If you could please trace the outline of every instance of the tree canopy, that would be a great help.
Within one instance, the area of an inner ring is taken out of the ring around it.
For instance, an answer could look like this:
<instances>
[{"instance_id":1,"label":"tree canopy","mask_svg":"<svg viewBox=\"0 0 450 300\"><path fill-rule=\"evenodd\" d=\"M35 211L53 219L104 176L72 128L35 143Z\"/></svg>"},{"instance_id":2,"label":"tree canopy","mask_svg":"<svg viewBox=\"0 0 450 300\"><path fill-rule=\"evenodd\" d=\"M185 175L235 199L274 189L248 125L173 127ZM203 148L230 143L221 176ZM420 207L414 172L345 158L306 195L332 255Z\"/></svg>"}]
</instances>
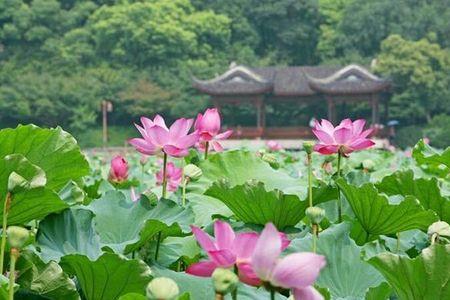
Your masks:
<instances>
[{"instance_id":1,"label":"tree canopy","mask_svg":"<svg viewBox=\"0 0 450 300\"><path fill-rule=\"evenodd\" d=\"M375 71L394 81L391 116L400 120L404 124L426 124L437 114L448 112L449 92L450 0L400 0L395 2L388 0L367 1L363 0L228 0L124 0L0 0L0 126L7 126L29 122L51 126L59 124L70 130L81 131L96 125L99 120L100 101L107 99L114 102L116 109L111 119L117 125L129 124L141 114L151 115L158 111L172 117L185 113L192 114L206 105L204 97L195 95L190 82L192 74L203 79L224 71L232 61L242 64L259 66L276 65L303 65L359 63L368 66L376 59ZM235 118L247 118L241 111Z\"/></svg>"}]
</instances>

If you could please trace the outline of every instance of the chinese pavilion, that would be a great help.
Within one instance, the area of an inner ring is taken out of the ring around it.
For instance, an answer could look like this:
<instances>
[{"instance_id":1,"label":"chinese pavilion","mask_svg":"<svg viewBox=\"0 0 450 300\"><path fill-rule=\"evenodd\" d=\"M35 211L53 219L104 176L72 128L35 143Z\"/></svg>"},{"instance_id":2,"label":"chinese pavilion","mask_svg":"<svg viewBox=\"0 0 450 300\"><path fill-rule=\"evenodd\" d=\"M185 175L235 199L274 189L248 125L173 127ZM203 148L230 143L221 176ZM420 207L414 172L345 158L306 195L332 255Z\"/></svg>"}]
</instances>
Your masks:
<instances>
[{"instance_id":1,"label":"chinese pavilion","mask_svg":"<svg viewBox=\"0 0 450 300\"><path fill-rule=\"evenodd\" d=\"M248 103L254 105L256 113L256 127L243 127L235 128L234 138L305 138L311 136L311 131L308 126L280 127L266 127L265 108L267 104L285 101L290 101L296 103L322 103L327 106L328 119L336 124L336 106L345 103L368 102L372 113L371 124L380 124L379 108L380 104L384 104L384 122L387 118L390 82L375 75L363 67L354 64L343 67L314 66L278 67L267 67L255 68L232 64L225 73L209 80L200 80L193 77L193 87L202 93L209 95L212 102L218 109L227 104L239 105L243 103Z\"/></svg>"}]
</instances>

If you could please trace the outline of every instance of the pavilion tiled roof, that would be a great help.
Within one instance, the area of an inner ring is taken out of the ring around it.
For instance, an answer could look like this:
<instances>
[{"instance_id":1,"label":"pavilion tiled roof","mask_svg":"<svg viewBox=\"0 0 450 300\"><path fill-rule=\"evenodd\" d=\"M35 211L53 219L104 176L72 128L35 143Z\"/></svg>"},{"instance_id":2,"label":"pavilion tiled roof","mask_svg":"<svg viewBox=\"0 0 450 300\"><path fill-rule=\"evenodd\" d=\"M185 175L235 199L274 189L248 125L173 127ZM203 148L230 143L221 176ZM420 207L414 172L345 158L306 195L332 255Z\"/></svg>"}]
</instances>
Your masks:
<instances>
[{"instance_id":1,"label":"pavilion tiled roof","mask_svg":"<svg viewBox=\"0 0 450 300\"><path fill-rule=\"evenodd\" d=\"M317 94L362 94L378 92L386 90L390 87L389 81L381 78L373 74L363 67L356 65L350 65L345 67L327 66L308 66L286 67L268 67L256 68L234 65L227 71L221 75L209 80L201 80L194 78L193 83L194 88L204 93L212 95L246 95L269 94L277 96L309 96Z\"/></svg>"}]
</instances>

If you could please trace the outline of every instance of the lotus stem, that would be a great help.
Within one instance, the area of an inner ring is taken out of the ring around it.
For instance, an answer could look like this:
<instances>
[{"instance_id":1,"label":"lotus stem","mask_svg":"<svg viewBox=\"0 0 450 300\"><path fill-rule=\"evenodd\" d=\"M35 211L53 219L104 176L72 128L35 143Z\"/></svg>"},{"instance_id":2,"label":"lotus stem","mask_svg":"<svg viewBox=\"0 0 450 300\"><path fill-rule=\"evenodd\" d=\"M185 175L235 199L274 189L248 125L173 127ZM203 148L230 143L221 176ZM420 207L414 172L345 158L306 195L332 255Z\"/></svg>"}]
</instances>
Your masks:
<instances>
[{"instance_id":1,"label":"lotus stem","mask_svg":"<svg viewBox=\"0 0 450 300\"><path fill-rule=\"evenodd\" d=\"M312 188L312 156L309 152L307 155L308 169L308 179L309 203L309 207L312 207L313 205Z\"/></svg>"},{"instance_id":2,"label":"lotus stem","mask_svg":"<svg viewBox=\"0 0 450 300\"><path fill-rule=\"evenodd\" d=\"M163 232L159 231L157 237L157 243L155 253L155 262L157 261L159 252L160 245L161 241L161 237L162 233Z\"/></svg>"},{"instance_id":3,"label":"lotus stem","mask_svg":"<svg viewBox=\"0 0 450 300\"><path fill-rule=\"evenodd\" d=\"M209 141L206 141L205 144L205 149L204 158L206 161L208 157L209 145Z\"/></svg>"},{"instance_id":4,"label":"lotus stem","mask_svg":"<svg viewBox=\"0 0 450 300\"><path fill-rule=\"evenodd\" d=\"M338 208L338 222L341 223L342 221L342 211L341 192L339 186L338 188L338 196L337 200ZM342 155L340 151L338 151L338 155L337 170L337 178L340 178L341 174L341 159Z\"/></svg>"},{"instance_id":5,"label":"lotus stem","mask_svg":"<svg viewBox=\"0 0 450 300\"><path fill-rule=\"evenodd\" d=\"M19 250L16 248L12 248L10 252L10 262L9 281L9 291L8 295L9 295L8 299L10 300L14 300L14 294L15 274L15 268L16 262L20 254Z\"/></svg>"},{"instance_id":6,"label":"lotus stem","mask_svg":"<svg viewBox=\"0 0 450 300\"><path fill-rule=\"evenodd\" d=\"M185 206L186 198L186 193L187 177L185 175L185 165L186 165L184 160L183 160L182 177L182 204L183 208Z\"/></svg>"},{"instance_id":7,"label":"lotus stem","mask_svg":"<svg viewBox=\"0 0 450 300\"><path fill-rule=\"evenodd\" d=\"M238 296L238 288L236 285L236 287L231 293L232 300L237 300ZM239 277L239 271L236 264L235 266L234 264L234 269L233 269L235 274Z\"/></svg>"},{"instance_id":8,"label":"lotus stem","mask_svg":"<svg viewBox=\"0 0 450 300\"><path fill-rule=\"evenodd\" d=\"M188 180L188 178L183 175L183 179L182 192L182 206L185 206L186 204L186 187Z\"/></svg>"},{"instance_id":9,"label":"lotus stem","mask_svg":"<svg viewBox=\"0 0 450 300\"><path fill-rule=\"evenodd\" d=\"M270 290L270 298L271 300L275 300L275 291L272 287Z\"/></svg>"},{"instance_id":10,"label":"lotus stem","mask_svg":"<svg viewBox=\"0 0 450 300\"><path fill-rule=\"evenodd\" d=\"M7 221L12 197L10 192L8 192L5 199L3 211L2 235L0 254L0 274L3 274L4 266L4 260L6 243L6 239L7 235L6 231L7 225Z\"/></svg>"},{"instance_id":11,"label":"lotus stem","mask_svg":"<svg viewBox=\"0 0 450 300\"><path fill-rule=\"evenodd\" d=\"M397 254L400 250L400 232L399 232L395 235L397 235L396 252Z\"/></svg>"},{"instance_id":12,"label":"lotus stem","mask_svg":"<svg viewBox=\"0 0 450 300\"><path fill-rule=\"evenodd\" d=\"M313 234L312 241L312 249L313 253L315 253L317 252L317 248L318 232L318 226L317 224L313 224L312 227Z\"/></svg>"},{"instance_id":13,"label":"lotus stem","mask_svg":"<svg viewBox=\"0 0 450 300\"><path fill-rule=\"evenodd\" d=\"M162 198L166 198L167 190L167 155L168 154L164 153L163 160L163 174L162 191Z\"/></svg>"}]
</instances>

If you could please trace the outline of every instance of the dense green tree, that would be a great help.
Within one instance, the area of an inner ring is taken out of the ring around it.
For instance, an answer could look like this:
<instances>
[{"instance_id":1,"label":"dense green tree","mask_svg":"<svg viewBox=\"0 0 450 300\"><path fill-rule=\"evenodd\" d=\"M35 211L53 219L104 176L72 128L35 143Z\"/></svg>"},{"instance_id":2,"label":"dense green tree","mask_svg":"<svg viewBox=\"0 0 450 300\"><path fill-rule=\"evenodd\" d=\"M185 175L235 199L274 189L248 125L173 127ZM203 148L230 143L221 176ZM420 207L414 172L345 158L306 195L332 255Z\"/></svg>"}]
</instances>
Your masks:
<instances>
[{"instance_id":1,"label":"dense green tree","mask_svg":"<svg viewBox=\"0 0 450 300\"><path fill-rule=\"evenodd\" d=\"M430 121L433 115L445 112L450 113L450 91L448 88L450 85L450 54L448 50L442 48L437 44L424 39L417 41L406 40L398 35L391 35L382 43L381 52L378 57L376 66L376 70L384 76L389 77L393 82L393 95L391 103L391 116L401 119L404 124L420 123L426 121Z\"/></svg>"},{"instance_id":2,"label":"dense green tree","mask_svg":"<svg viewBox=\"0 0 450 300\"><path fill-rule=\"evenodd\" d=\"M395 1L387 0L368 1L364 0L353 0L345 8L342 19L338 26L338 39L336 53L339 56L345 56L348 52L356 51L362 56L374 56L380 49L381 42L391 34L398 34L406 38L416 40L423 38L430 32L435 32L437 37L437 41L442 47L450 47L450 9L450 0L399 0Z\"/></svg>"}]
</instances>

